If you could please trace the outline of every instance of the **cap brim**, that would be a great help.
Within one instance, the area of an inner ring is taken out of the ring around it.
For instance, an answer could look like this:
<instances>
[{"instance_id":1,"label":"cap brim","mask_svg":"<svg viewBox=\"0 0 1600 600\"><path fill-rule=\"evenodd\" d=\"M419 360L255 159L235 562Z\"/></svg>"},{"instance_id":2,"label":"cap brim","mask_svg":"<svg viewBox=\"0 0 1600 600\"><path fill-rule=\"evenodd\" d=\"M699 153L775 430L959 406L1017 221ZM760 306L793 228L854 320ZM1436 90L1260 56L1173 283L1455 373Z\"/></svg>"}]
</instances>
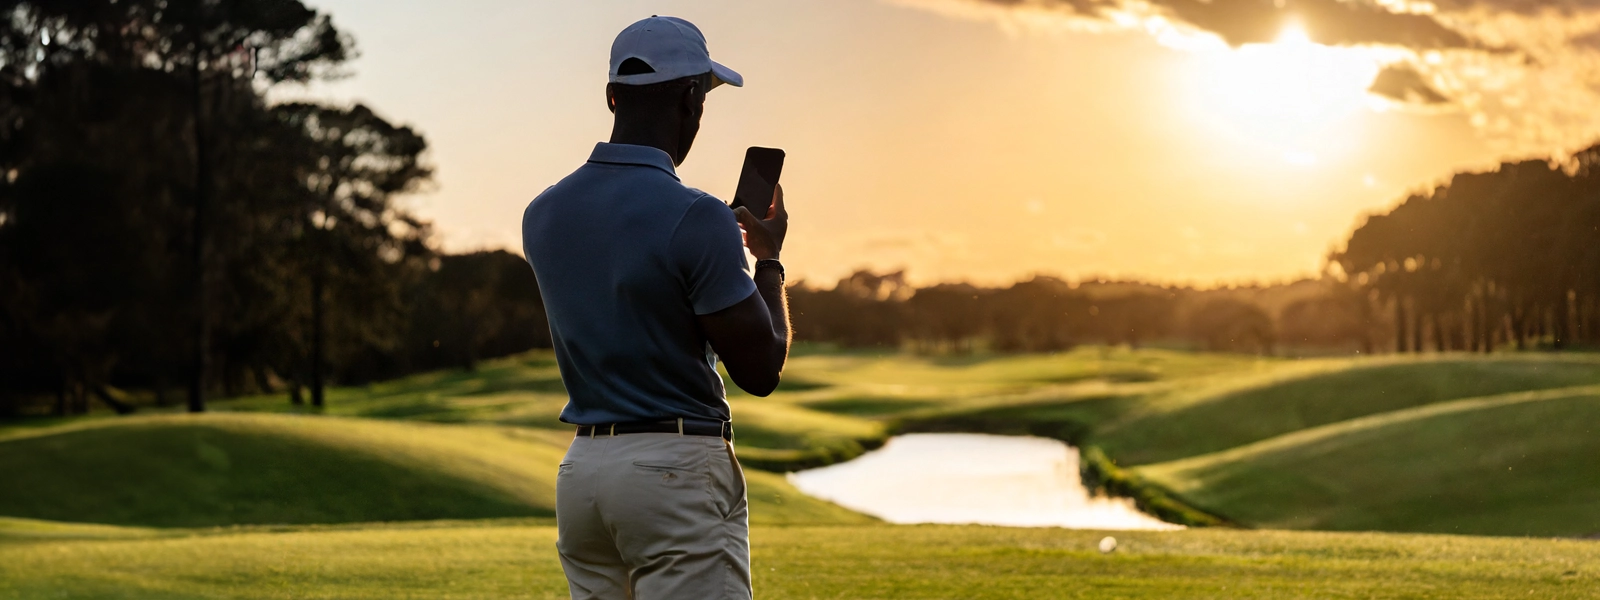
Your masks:
<instances>
[{"instance_id":1,"label":"cap brim","mask_svg":"<svg viewBox=\"0 0 1600 600\"><path fill-rule=\"evenodd\" d=\"M723 84L727 84L736 87L742 87L743 83L743 77L735 71L719 63L712 61L712 73L714 80L713 88Z\"/></svg>"}]
</instances>

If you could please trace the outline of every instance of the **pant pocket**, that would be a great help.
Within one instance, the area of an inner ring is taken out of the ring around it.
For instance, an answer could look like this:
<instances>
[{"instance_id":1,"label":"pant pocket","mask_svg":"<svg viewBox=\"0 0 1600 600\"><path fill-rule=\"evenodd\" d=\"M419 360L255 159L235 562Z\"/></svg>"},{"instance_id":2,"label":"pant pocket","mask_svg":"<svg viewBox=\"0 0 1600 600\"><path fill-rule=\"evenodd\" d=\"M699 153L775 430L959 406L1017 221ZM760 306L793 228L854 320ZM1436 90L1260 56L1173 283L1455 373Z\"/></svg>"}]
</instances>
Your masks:
<instances>
[{"instance_id":1,"label":"pant pocket","mask_svg":"<svg viewBox=\"0 0 1600 600\"><path fill-rule=\"evenodd\" d=\"M709 456L702 449L691 446L674 445L668 448L631 461L635 475L655 485L670 489L681 490L706 486L711 479L713 470Z\"/></svg>"},{"instance_id":2,"label":"pant pocket","mask_svg":"<svg viewBox=\"0 0 1600 600\"><path fill-rule=\"evenodd\" d=\"M732 448L731 444L724 444L711 461L712 470L713 496L715 497L717 510L723 519L731 518L739 514L745 507L747 490L745 477Z\"/></svg>"}]
</instances>

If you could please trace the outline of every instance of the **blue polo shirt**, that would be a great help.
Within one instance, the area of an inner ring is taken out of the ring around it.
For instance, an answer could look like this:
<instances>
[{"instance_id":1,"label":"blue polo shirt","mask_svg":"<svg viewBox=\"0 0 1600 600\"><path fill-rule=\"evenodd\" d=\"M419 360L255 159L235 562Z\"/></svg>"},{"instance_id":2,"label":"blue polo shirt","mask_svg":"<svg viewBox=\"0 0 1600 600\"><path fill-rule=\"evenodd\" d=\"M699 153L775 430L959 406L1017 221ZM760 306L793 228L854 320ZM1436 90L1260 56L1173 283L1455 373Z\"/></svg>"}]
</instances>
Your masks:
<instances>
[{"instance_id":1,"label":"blue polo shirt","mask_svg":"<svg viewBox=\"0 0 1600 600\"><path fill-rule=\"evenodd\" d=\"M695 317L722 310L750 296L756 289L747 271L740 231L732 211L715 197L681 184L668 154L654 147L599 143L586 164L535 198L524 211L523 250L535 273L547 313L557 361L570 399L560 415L563 422L582 425L691 418L727 420L731 418L723 383L715 368L717 360Z\"/></svg>"}]
</instances>

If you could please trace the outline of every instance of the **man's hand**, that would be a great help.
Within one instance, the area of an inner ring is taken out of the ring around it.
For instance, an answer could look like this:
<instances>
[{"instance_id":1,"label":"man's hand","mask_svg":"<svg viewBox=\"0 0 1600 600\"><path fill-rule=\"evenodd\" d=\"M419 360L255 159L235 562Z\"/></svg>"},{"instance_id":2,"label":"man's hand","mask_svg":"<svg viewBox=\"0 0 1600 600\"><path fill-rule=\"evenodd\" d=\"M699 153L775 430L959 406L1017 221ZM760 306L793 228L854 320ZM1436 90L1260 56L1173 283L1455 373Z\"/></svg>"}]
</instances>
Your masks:
<instances>
[{"instance_id":1,"label":"man's hand","mask_svg":"<svg viewBox=\"0 0 1600 600\"><path fill-rule=\"evenodd\" d=\"M734 209L735 215L744 234L744 243L754 257L758 260L778 258L787 233L788 217L784 204L782 187L780 183L775 186L773 199L765 219L757 219L744 205Z\"/></svg>"},{"instance_id":2,"label":"man's hand","mask_svg":"<svg viewBox=\"0 0 1600 600\"><path fill-rule=\"evenodd\" d=\"M777 388L790 345L790 324L786 297L781 273L773 269L757 269L753 276L757 290L744 300L723 310L698 317L699 323L713 349L721 358L730 376L739 387L756 396L767 396ZM776 185L772 204L766 219L758 219L744 206L734 209L744 236L745 245L757 260L777 259L786 236L788 216L784 206L782 187Z\"/></svg>"}]
</instances>

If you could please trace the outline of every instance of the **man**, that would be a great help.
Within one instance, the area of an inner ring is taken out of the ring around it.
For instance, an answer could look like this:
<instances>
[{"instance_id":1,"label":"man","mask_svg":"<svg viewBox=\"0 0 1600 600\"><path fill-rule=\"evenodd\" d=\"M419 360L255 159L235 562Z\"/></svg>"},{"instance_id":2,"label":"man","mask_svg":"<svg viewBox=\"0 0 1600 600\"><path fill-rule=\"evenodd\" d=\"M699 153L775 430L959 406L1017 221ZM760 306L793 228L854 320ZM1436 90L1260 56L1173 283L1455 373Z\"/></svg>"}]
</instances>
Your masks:
<instances>
[{"instance_id":1,"label":"man","mask_svg":"<svg viewBox=\"0 0 1600 600\"><path fill-rule=\"evenodd\" d=\"M697 134L707 91L721 84L742 86L742 76L710 59L702 32L682 18L654 17L630 25L613 42L606 99L615 121L609 143L597 144L587 164L534 199L523 215L524 251L538 278L568 399L560 419L577 426L577 435L561 465L557 481L558 550L573 599L697 600L752 597L744 478L733 453L730 413L716 365L719 356L736 385L760 397L775 389L789 349L789 324L779 255L788 225L780 188L765 220L682 184L676 174ZM752 275L747 272L740 232L757 262Z\"/></svg>"}]
</instances>

